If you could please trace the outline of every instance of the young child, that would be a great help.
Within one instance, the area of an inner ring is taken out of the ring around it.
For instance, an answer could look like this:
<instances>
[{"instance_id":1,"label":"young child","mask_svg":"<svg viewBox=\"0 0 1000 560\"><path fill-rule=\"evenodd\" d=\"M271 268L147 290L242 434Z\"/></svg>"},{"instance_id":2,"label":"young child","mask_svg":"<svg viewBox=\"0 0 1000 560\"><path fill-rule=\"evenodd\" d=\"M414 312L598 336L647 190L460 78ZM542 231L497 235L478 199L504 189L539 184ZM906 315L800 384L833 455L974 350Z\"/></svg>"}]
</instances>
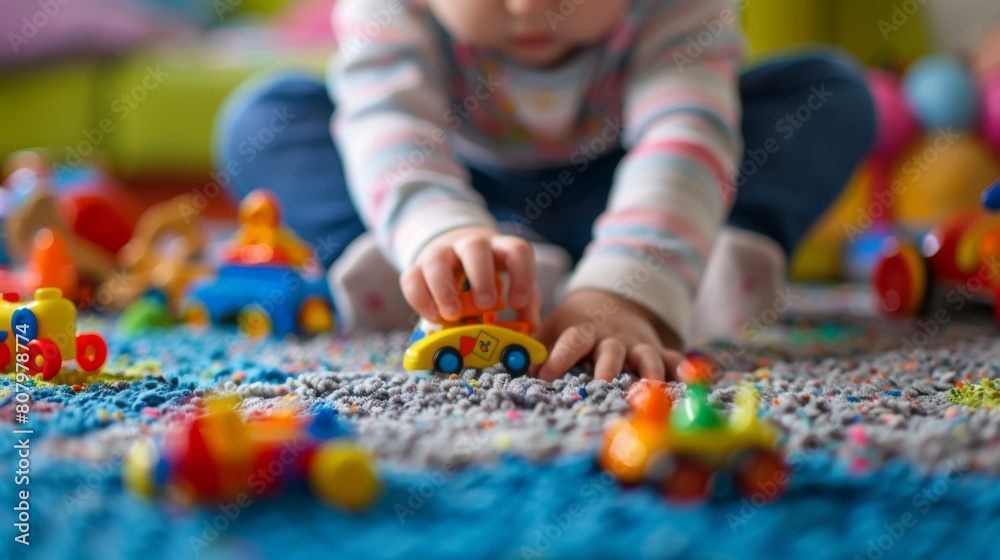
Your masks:
<instances>
[{"instance_id":1,"label":"young child","mask_svg":"<svg viewBox=\"0 0 1000 560\"><path fill-rule=\"evenodd\" d=\"M341 309L358 326L406 326L409 311L394 291L427 319L453 318L459 311L452 277L459 266L467 272L476 302L485 309L497 300L493 271L510 273L509 303L532 323L552 351L537 375L546 380L562 376L579 360L592 359L598 379L610 380L625 370L649 379L672 376L695 315L704 327L735 331L777 300L786 258L806 230L836 196L874 140L874 109L860 70L832 52L787 58L740 73L743 51L736 8L724 0L339 0L332 19L340 47L331 64L327 85L306 75L284 75L255 81L234 94L219 117L217 165L239 164L231 185L239 197L257 186L274 190L282 200L289 225L324 252ZM560 289L570 259L576 267Z\"/></svg>"}]
</instances>

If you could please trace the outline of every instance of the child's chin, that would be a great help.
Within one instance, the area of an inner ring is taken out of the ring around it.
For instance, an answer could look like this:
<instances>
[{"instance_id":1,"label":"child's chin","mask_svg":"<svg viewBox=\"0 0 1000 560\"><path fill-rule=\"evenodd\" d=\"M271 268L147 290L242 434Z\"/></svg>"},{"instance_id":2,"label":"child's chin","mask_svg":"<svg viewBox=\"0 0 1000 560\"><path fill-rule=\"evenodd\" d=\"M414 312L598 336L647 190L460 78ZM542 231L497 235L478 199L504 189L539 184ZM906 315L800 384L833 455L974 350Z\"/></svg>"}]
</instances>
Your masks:
<instances>
[{"instance_id":1,"label":"child's chin","mask_svg":"<svg viewBox=\"0 0 1000 560\"><path fill-rule=\"evenodd\" d=\"M554 47L536 48L516 48L507 53L509 57L517 62L526 66L539 67L546 67L556 65L569 57L574 49L566 47L552 46Z\"/></svg>"}]
</instances>

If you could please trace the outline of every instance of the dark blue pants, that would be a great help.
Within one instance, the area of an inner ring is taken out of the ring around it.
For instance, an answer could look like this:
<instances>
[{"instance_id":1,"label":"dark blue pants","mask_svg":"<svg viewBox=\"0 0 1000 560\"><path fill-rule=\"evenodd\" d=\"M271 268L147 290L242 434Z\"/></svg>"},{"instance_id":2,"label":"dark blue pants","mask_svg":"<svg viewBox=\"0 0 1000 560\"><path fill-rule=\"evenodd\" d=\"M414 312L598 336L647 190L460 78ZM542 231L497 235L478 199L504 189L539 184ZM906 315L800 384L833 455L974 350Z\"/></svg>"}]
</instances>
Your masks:
<instances>
[{"instance_id":1,"label":"dark blue pants","mask_svg":"<svg viewBox=\"0 0 1000 560\"><path fill-rule=\"evenodd\" d=\"M737 181L737 195L727 223L772 237L789 255L811 225L834 200L874 141L875 125L874 107L860 69L834 52L824 52L773 61L747 71L739 81L743 105L744 158ZM318 252L325 265L332 263L347 245L366 230L349 197L339 154L329 131L334 108L324 84L314 77L287 74L255 79L236 91L222 108L216 128L215 159L219 170L239 170L230 178L230 191L238 199L254 188L267 188L277 193L284 206L287 223L309 243L340 249ZM515 213L524 218L544 183L559 182L559 174L568 168L573 172L574 182L545 211L545 219L531 222L531 229L547 241L563 247L578 259L592 237L593 222L606 207L614 172L624 152L618 152L594 161L582 175L578 166L522 172L470 167L473 187L485 197L490 210L501 222L510 221Z\"/></svg>"}]
</instances>

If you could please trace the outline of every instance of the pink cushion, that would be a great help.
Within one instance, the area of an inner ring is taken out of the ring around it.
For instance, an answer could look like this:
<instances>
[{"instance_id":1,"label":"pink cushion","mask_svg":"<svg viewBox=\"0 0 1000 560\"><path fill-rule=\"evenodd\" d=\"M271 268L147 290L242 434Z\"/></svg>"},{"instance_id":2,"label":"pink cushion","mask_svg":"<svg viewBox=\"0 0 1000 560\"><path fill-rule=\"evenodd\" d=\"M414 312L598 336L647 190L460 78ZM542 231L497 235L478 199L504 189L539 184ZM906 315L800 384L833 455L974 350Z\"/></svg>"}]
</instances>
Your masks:
<instances>
[{"instance_id":1,"label":"pink cushion","mask_svg":"<svg viewBox=\"0 0 1000 560\"><path fill-rule=\"evenodd\" d=\"M166 39L184 39L193 36L195 31L158 9L121 0L1 0L0 5L0 28L7 44L0 48L0 65L27 64L41 59L69 55L102 55L111 54L155 40Z\"/></svg>"},{"instance_id":2,"label":"pink cushion","mask_svg":"<svg viewBox=\"0 0 1000 560\"><path fill-rule=\"evenodd\" d=\"M332 10L336 0L300 0L289 8L285 14L276 22L276 28L282 40L290 43L304 45L335 45L335 39L332 31L331 18Z\"/></svg>"}]
</instances>

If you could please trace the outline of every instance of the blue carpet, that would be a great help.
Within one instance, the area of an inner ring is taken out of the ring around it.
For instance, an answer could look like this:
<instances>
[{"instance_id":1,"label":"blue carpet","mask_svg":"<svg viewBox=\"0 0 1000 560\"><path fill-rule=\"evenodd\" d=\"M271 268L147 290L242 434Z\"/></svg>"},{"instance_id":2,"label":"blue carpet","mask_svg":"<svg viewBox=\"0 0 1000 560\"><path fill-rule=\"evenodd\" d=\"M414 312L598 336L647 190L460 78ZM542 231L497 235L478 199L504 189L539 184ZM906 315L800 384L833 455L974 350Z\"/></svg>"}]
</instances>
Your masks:
<instances>
[{"instance_id":1,"label":"blue carpet","mask_svg":"<svg viewBox=\"0 0 1000 560\"><path fill-rule=\"evenodd\" d=\"M1000 350L993 326L952 323L925 349L898 355L900 330L849 321L800 325L780 343L742 351L718 394L743 378L754 379L765 398L765 411L792 434L794 474L788 496L760 508L726 491L701 506L686 508L668 506L650 489L623 490L594 468L590 455L604 421L624 408L620 387L570 378L550 385L485 375L474 386L467 376L434 384L395 374L405 335L254 344L222 329L201 333L181 329L140 337L111 336L107 375L85 387L33 386L30 484L13 485L13 397L9 378L0 379L0 445L5 451L0 488L0 559L156 559L439 558L443 559L624 558L725 560L751 558L1000 559L1000 486L990 472L997 472L1000 425L997 414L952 408L945 397L956 380L992 375ZM293 493L276 498L251 496L252 503L185 510L165 503L141 501L122 491L119 456L129 439L187 414L209 392L238 393L254 408L297 399L312 407L334 406L355 424L362 442L374 448L381 460L386 490L374 508L354 517L328 508L307 495ZM467 433L491 434L462 468L449 476L436 467ZM17 490L30 490L30 547L14 543ZM951 458L951 446L978 465L976 471L945 471L937 457ZM849 424L866 429L872 449L850 449L843 432ZM845 460L871 451L873 469L864 475L848 474ZM808 441L820 441L820 451L808 452ZM930 464L938 467L936 475L922 475Z\"/></svg>"},{"instance_id":2,"label":"blue carpet","mask_svg":"<svg viewBox=\"0 0 1000 560\"><path fill-rule=\"evenodd\" d=\"M869 477L847 476L825 457L810 457L796 464L794 483L785 499L757 508L739 498L722 496L695 508L669 508L648 489L622 490L594 470L589 457L572 457L539 467L512 459L495 466L471 468L449 476L433 472L388 472L386 490L375 508L359 516L345 515L299 495L253 499L248 505L186 510L158 507L123 494L116 469L76 463L37 464L31 480L31 546L11 545L15 530L7 523L2 527L2 554L15 558L157 559L358 558L647 558L651 559L836 558L998 558L996 528L1000 488L993 480L972 474L923 478L901 464L891 464ZM3 505L16 503L11 485L4 484L0 493Z\"/></svg>"}]
</instances>

